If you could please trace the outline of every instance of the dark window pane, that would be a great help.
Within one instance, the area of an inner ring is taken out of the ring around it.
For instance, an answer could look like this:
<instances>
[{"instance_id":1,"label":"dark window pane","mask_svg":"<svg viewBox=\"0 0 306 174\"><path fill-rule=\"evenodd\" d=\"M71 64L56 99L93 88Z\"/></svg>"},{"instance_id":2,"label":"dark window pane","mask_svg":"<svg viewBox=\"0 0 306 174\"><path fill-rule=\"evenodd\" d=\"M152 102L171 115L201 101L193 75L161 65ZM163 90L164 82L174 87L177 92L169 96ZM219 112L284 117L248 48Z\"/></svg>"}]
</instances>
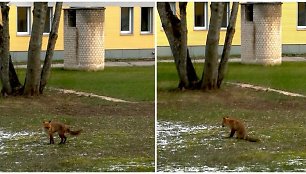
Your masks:
<instances>
[{"instance_id":1,"label":"dark window pane","mask_svg":"<svg viewBox=\"0 0 306 174\"><path fill-rule=\"evenodd\" d=\"M298 26L306 26L306 3L304 2L298 2Z\"/></svg>"},{"instance_id":2,"label":"dark window pane","mask_svg":"<svg viewBox=\"0 0 306 174\"><path fill-rule=\"evenodd\" d=\"M205 27L206 22L205 19L205 3L201 2L195 2L194 5L194 15L195 27Z\"/></svg>"},{"instance_id":3,"label":"dark window pane","mask_svg":"<svg viewBox=\"0 0 306 174\"><path fill-rule=\"evenodd\" d=\"M141 31L150 32L152 31L152 8L150 7L142 7L141 10Z\"/></svg>"},{"instance_id":4,"label":"dark window pane","mask_svg":"<svg viewBox=\"0 0 306 174\"><path fill-rule=\"evenodd\" d=\"M29 32L28 29L28 20L30 20L26 17L28 17L28 7L18 7L17 10L17 24L18 22L17 32Z\"/></svg>"},{"instance_id":5,"label":"dark window pane","mask_svg":"<svg viewBox=\"0 0 306 174\"><path fill-rule=\"evenodd\" d=\"M76 10L69 10L68 13L68 26L71 27L76 27Z\"/></svg>"},{"instance_id":6,"label":"dark window pane","mask_svg":"<svg viewBox=\"0 0 306 174\"><path fill-rule=\"evenodd\" d=\"M122 7L121 10L121 31L130 31L130 8L128 7Z\"/></svg>"},{"instance_id":7,"label":"dark window pane","mask_svg":"<svg viewBox=\"0 0 306 174\"><path fill-rule=\"evenodd\" d=\"M245 7L245 13L246 21L253 21L253 5L251 4L247 5Z\"/></svg>"},{"instance_id":8,"label":"dark window pane","mask_svg":"<svg viewBox=\"0 0 306 174\"><path fill-rule=\"evenodd\" d=\"M49 7L47 12L45 20L44 33L49 33L51 29L51 25L52 11L52 7Z\"/></svg>"},{"instance_id":9,"label":"dark window pane","mask_svg":"<svg viewBox=\"0 0 306 174\"><path fill-rule=\"evenodd\" d=\"M224 7L224 11L223 14L221 27L225 27L223 28L227 27L228 23L228 15L229 3L225 3Z\"/></svg>"}]
</instances>

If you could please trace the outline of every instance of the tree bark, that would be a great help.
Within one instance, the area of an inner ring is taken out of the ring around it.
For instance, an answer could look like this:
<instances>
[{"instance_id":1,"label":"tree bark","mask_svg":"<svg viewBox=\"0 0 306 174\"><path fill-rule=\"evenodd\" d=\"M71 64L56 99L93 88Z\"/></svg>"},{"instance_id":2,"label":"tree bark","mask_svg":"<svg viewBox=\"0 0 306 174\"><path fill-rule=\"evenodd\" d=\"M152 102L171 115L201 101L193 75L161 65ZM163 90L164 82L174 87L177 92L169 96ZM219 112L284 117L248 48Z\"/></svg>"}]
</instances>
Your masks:
<instances>
[{"instance_id":1,"label":"tree bark","mask_svg":"<svg viewBox=\"0 0 306 174\"><path fill-rule=\"evenodd\" d=\"M225 40L222 54L218 70L218 74L217 87L220 88L223 80L224 78L225 72L227 68L227 64L229 57L232 44L233 36L234 38L235 28L236 22L239 4L239 2L233 2L230 18L230 20L227 29L226 36Z\"/></svg>"},{"instance_id":2,"label":"tree bark","mask_svg":"<svg viewBox=\"0 0 306 174\"><path fill-rule=\"evenodd\" d=\"M45 58L43 68L42 68L40 84L39 92L42 94L46 85L50 74L52 61L53 56L54 52L55 45L58 37L58 31L60 20L62 8L62 2L57 2L56 5L53 19L52 23L52 27L49 36L48 44Z\"/></svg>"},{"instance_id":3,"label":"tree bark","mask_svg":"<svg viewBox=\"0 0 306 174\"><path fill-rule=\"evenodd\" d=\"M179 2L180 12L180 19L172 13L169 2L157 2L157 8L162 24L164 30L168 40L175 62L176 67L179 77L180 82L179 83L179 88L182 89L188 88L192 88L193 86L198 80L196 73L190 58L188 49L187 44L187 27L186 10L187 2Z\"/></svg>"},{"instance_id":4,"label":"tree bark","mask_svg":"<svg viewBox=\"0 0 306 174\"><path fill-rule=\"evenodd\" d=\"M202 76L201 89L208 90L216 89L217 87L218 71L218 49L220 32L222 19L223 12L223 8L224 4L220 2L212 2L210 6L211 8L211 13L209 29L207 36L206 45L204 70Z\"/></svg>"},{"instance_id":5,"label":"tree bark","mask_svg":"<svg viewBox=\"0 0 306 174\"><path fill-rule=\"evenodd\" d=\"M11 86L13 90L12 95L22 95L24 87L23 86L20 82L16 72L12 61L11 57L10 55L9 62L9 78Z\"/></svg>"},{"instance_id":6,"label":"tree bark","mask_svg":"<svg viewBox=\"0 0 306 174\"><path fill-rule=\"evenodd\" d=\"M0 76L2 85L2 89L1 91L2 95L10 95L13 91L10 83L9 74L9 69L10 49L10 44L9 25L9 9L10 9L5 2L0 2L1 8L1 18L2 16L0 27Z\"/></svg>"},{"instance_id":7,"label":"tree bark","mask_svg":"<svg viewBox=\"0 0 306 174\"><path fill-rule=\"evenodd\" d=\"M43 31L44 29L45 20L47 9L47 2L34 2L33 19L32 31L29 45L28 54L27 70L26 75L24 89L24 95L27 96L39 95L40 77L40 58L42 42Z\"/></svg>"}]
</instances>

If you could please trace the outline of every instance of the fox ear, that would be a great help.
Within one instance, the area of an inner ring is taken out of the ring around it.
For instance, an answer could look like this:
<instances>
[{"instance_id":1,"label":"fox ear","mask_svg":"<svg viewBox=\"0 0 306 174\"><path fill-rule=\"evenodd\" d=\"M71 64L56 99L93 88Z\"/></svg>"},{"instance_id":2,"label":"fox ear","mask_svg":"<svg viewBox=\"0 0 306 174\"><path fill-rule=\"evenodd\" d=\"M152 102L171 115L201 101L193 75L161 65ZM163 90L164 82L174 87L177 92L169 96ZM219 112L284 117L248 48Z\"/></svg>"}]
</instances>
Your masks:
<instances>
[{"instance_id":1,"label":"fox ear","mask_svg":"<svg viewBox=\"0 0 306 174\"><path fill-rule=\"evenodd\" d=\"M51 123L51 120L48 122Z\"/></svg>"}]
</instances>

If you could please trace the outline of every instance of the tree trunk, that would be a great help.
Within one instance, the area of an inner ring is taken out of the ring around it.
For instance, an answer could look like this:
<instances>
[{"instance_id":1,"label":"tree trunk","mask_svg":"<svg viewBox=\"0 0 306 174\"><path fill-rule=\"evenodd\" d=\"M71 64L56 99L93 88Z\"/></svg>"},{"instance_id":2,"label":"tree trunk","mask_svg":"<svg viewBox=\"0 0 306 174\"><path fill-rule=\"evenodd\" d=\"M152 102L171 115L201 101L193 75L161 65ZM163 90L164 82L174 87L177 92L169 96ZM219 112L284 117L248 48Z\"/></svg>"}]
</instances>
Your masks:
<instances>
[{"instance_id":1,"label":"tree trunk","mask_svg":"<svg viewBox=\"0 0 306 174\"><path fill-rule=\"evenodd\" d=\"M190 85L191 90L192 89L196 89L200 87L197 86L199 86L198 83L199 85L199 80L194 67L190 57L189 50L188 48L187 50L187 74Z\"/></svg>"},{"instance_id":2,"label":"tree trunk","mask_svg":"<svg viewBox=\"0 0 306 174\"><path fill-rule=\"evenodd\" d=\"M226 36L222 54L218 70L218 74L217 87L220 88L223 80L224 78L225 72L227 68L227 64L229 57L232 44L233 36L234 38L235 28L236 22L239 4L239 2L233 2L231 14L229 24L227 28Z\"/></svg>"},{"instance_id":3,"label":"tree trunk","mask_svg":"<svg viewBox=\"0 0 306 174\"><path fill-rule=\"evenodd\" d=\"M168 2L157 2L157 9L160 16L161 22L169 43L175 62L177 71L180 79L179 85L179 89L192 88L195 83L198 79L189 55L187 44L187 29L186 10L187 2L179 2L180 12L180 19L175 15L173 15L172 11Z\"/></svg>"},{"instance_id":4,"label":"tree trunk","mask_svg":"<svg viewBox=\"0 0 306 174\"><path fill-rule=\"evenodd\" d=\"M42 42L43 31L44 29L45 20L47 9L47 2L34 2L33 18L32 31L29 45L28 54L27 70L26 75L24 89L24 95L27 96L39 95L40 77L40 58Z\"/></svg>"},{"instance_id":5,"label":"tree trunk","mask_svg":"<svg viewBox=\"0 0 306 174\"><path fill-rule=\"evenodd\" d=\"M11 57L10 55L9 62L9 76L10 84L13 90L12 95L22 95L24 87L23 86L20 82L16 72L12 61Z\"/></svg>"},{"instance_id":6,"label":"tree trunk","mask_svg":"<svg viewBox=\"0 0 306 174\"><path fill-rule=\"evenodd\" d=\"M2 17L0 27L0 74L2 86L2 90L1 91L2 95L10 95L12 92L13 91L10 83L9 74L9 69L10 49L10 44L9 25L9 9L10 9L5 2L2 2L0 3L1 7L1 15Z\"/></svg>"},{"instance_id":7,"label":"tree trunk","mask_svg":"<svg viewBox=\"0 0 306 174\"><path fill-rule=\"evenodd\" d=\"M40 86L39 90L41 94L42 94L45 87L50 74L51 65L54 52L55 45L58 37L58 31L60 20L62 8L62 2L57 2L52 23L52 27L49 36L48 44L45 58L44 63L41 74Z\"/></svg>"},{"instance_id":8,"label":"tree trunk","mask_svg":"<svg viewBox=\"0 0 306 174\"><path fill-rule=\"evenodd\" d=\"M211 8L211 13L209 29L207 36L205 55L205 59L204 70L202 76L201 88L205 90L210 90L215 89L217 88L218 70L218 49L220 32L222 19L223 12L223 8L224 4L220 2L212 2L210 6Z\"/></svg>"}]
</instances>

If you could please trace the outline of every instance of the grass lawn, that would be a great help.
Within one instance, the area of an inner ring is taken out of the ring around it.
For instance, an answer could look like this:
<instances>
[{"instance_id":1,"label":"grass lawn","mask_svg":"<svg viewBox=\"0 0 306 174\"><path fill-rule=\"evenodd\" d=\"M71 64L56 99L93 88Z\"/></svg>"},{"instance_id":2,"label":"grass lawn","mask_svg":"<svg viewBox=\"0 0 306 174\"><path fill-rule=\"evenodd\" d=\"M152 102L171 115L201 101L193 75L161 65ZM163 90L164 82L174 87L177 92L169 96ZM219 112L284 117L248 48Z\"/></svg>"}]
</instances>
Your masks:
<instances>
[{"instance_id":1,"label":"grass lawn","mask_svg":"<svg viewBox=\"0 0 306 174\"><path fill-rule=\"evenodd\" d=\"M60 68L54 68L51 73L49 82L47 86L66 89L73 89L79 91L87 92L91 92L99 95L103 95L111 97L118 98L131 101L154 101L154 95L155 97L154 88L154 66L147 67L107 67L102 71L93 72L87 71L67 71ZM25 69L16 69L21 81L24 81Z\"/></svg>"},{"instance_id":2,"label":"grass lawn","mask_svg":"<svg viewBox=\"0 0 306 174\"><path fill-rule=\"evenodd\" d=\"M158 123L157 127L158 145L158 171L276 171L306 171L306 132L305 128L306 120L306 98L290 97L275 93L244 89L230 85L224 85L221 90L211 92L193 91L186 91L182 92L175 90L177 83L176 71L173 63L158 63ZM264 67L253 65L242 65L235 63L230 63L226 81L249 83L306 94L305 84L306 80L306 63L284 63L280 66L270 67ZM222 116L231 116L242 120L246 125L249 135L261 139L260 143L254 143L241 140L224 138L229 135L230 129L221 127ZM196 64L196 69L201 73L203 64ZM290 81L294 83L289 85Z\"/></svg>"},{"instance_id":3,"label":"grass lawn","mask_svg":"<svg viewBox=\"0 0 306 174\"><path fill-rule=\"evenodd\" d=\"M136 103L116 103L90 97L81 97L71 94L65 94L49 90L45 91L44 95L32 98L16 97L0 98L0 167L0 171L17 172L21 171L26 172L56 172L81 171L85 172L94 171L155 171L155 144L154 93L154 67L139 67L123 68L108 68L104 71L92 72L64 71L58 68L52 71L50 86L83 91L138 102ZM58 145L60 138L55 134L55 145L49 145L49 140L42 128L42 121L53 119L69 124L73 131L80 128L84 131L78 136L67 135L67 141L65 145ZM18 73L22 75L25 71L18 68Z\"/></svg>"},{"instance_id":4,"label":"grass lawn","mask_svg":"<svg viewBox=\"0 0 306 174\"><path fill-rule=\"evenodd\" d=\"M284 90L292 92L300 93L306 95L306 62L284 62L279 66L265 66L265 67L258 65L243 65L239 63L229 63L228 70L224 81L247 83ZM176 87L178 83L178 78L175 67L174 63L158 63L157 77L158 83L158 89L172 89ZM198 63L194 65L198 75L202 75L204 64Z\"/></svg>"}]
</instances>

